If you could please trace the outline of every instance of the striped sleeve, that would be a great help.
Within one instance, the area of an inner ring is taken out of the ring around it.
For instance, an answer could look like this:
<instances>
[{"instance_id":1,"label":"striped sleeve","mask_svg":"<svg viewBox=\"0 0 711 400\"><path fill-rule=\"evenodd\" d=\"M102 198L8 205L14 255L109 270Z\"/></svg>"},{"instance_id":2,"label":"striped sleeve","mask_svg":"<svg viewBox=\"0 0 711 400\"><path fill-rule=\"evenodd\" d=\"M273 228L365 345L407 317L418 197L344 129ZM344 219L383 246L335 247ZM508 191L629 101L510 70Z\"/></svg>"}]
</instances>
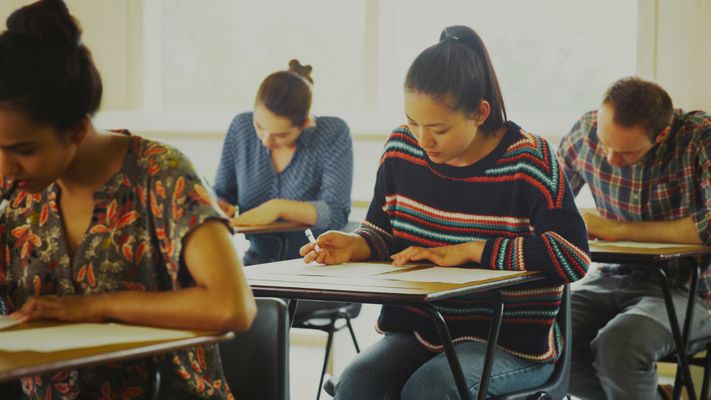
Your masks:
<instances>
[{"instance_id":1,"label":"striped sleeve","mask_svg":"<svg viewBox=\"0 0 711 400\"><path fill-rule=\"evenodd\" d=\"M498 238L487 241L481 261L482 266L494 269L521 271L540 271L557 283L567 283L579 280L586 274L590 261L586 229L582 218L576 208L570 186L566 183L563 171L556 165L551 165L550 171L555 171L559 183L555 186L563 190L560 202L551 203L545 199L555 197L552 192L547 196L542 195L539 187L537 193L531 192L531 224L533 228L533 235L510 238ZM557 160L553 156L549 162L557 165Z\"/></svg>"}]
</instances>

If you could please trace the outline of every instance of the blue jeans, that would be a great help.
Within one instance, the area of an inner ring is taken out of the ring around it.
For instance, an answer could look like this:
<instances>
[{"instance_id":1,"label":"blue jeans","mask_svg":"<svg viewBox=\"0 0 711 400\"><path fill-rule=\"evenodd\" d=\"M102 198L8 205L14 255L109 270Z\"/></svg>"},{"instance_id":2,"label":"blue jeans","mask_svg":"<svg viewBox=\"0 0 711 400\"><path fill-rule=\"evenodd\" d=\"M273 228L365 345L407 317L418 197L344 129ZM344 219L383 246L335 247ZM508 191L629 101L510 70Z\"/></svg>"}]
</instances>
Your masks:
<instances>
[{"instance_id":1,"label":"blue jeans","mask_svg":"<svg viewBox=\"0 0 711 400\"><path fill-rule=\"evenodd\" d=\"M381 340L359 355L347 366L335 388L335 400L354 399L384 400L399 399L459 399L458 391L447 358L443 352L433 353L423 347L412 333L389 333ZM488 395L499 395L540 385L546 382L554 370L554 365L537 363L517 357L507 352L497 349L488 389ZM486 343L467 342L455 345L469 390L472 395L477 394L486 350Z\"/></svg>"},{"instance_id":2,"label":"blue jeans","mask_svg":"<svg viewBox=\"0 0 711 400\"><path fill-rule=\"evenodd\" d=\"M656 368L656 361L674 351L675 346L660 286L650 278L649 270L636 270L625 273L600 270L596 264L572 291L572 317L573 339L570 394L585 400L653 400L662 398L657 392L658 378ZM690 333L692 340L711 336L711 310L703 300L698 299L695 304L693 322ZM677 288L671 291L678 320L683 325L689 291Z\"/></svg>"}]
</instances>

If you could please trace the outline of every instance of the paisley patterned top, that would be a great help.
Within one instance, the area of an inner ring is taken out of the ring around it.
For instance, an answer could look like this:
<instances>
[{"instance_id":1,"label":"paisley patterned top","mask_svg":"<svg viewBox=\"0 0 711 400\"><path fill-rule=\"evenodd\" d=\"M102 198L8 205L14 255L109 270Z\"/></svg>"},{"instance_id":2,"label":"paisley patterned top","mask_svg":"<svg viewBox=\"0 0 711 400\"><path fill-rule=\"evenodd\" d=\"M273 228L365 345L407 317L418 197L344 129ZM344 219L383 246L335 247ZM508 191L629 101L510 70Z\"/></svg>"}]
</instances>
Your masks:
<instances>
[{"instance_id":1,"label":"paisley patterned top","mask_svg":"<svg viewBox=\"0 0 711 400\"><path fill-rule=\"evenodd\" d=\"M195 284L181 257L184 239L195 229L209 219L222 219L188 159L172 147L131 135L129 147L121 168L104 186L94 193L94 208L91 222L74 255L70 257L60 207L61 189L55 182L39 193L26 193L18 190L10 198L10 205L0 217L0 294L10 312L20 307L32 295L89 295L122 290L161 291L178 290ZM233 398L226 384L216 346L204 346L173 352L150 358L109 364L22 379L23 390L31 398L74 399L78 397L102 399L130 399L145 396L151 381L151 368L157 366L161 373L161 396L167 398ZM10 182L0 180L0 187L6 190Z\"/></svg>"}]
</instances>

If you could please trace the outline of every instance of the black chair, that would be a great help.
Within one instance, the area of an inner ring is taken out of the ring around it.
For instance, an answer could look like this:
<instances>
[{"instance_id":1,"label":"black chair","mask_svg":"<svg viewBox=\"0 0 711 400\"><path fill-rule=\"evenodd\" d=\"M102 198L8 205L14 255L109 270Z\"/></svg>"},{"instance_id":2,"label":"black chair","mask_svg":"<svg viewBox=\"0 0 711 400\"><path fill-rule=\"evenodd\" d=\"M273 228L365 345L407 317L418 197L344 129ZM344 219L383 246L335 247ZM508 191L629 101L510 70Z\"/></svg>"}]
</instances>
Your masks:
<instances>
[{"instance_id":1,"label":"black chair","mask_svg":"<svg viewBox=\"0 0 711 400\"><path fill-rule=\"evenodd\" d=\"M571 371L572 336L571 297L569 285L565 285L560 310L558 314L557 321L564 336L564 346L563 351L557 362L553 373L549 379L544 385L499 396L494 399L499 400L559 400L567 397L567 391L569 386Z\"/></svg>"},{"instance_id":2,"label":"black chair","mask_svg":"<svg viewBox=\"0 0 711 400\"><path fill-rule=\"evenodd\" d=\"M566 398L570 379L571 368L572 336L571 297L569 285L565 285L560 310L557 319L560 328L564 335L565 340L563 352L557 362L553 373L549 379L544 385L503 395L497 396L494 400L546 400L550 399L557 400ZM323 387L327 394L334 396L338 378L334 377L325 383Z\"/></svg>"},{"instance_id":3,"label":"black chair","mask_svg":"<svg viewBox=\"0 0 711 400\"><path fill-rule=\"evenodd\" d=\"M258 313L250 331L237 334L234 340L220 343L219 346L223 369L227 380L236 398L243 400L289 400L289 321L287 307L283 300L272 298L256 298Z\"/></svg>"},{"instance_id":4,"label":"black chair","mask_svg":"<svg viewBox=\"0 0 711 400\"><path fill-rule=\"evenodd\" d=\"M20 381L10 381L8 382L4 382L0 383L0 394L2 395L2 399L13 400L27 399L23 392L21 386Z\"/></svg>"},{"instance_id":5,"label":"black chair","mask_svg":"<svg viewBox=\"0 0 711 400\"><path fill-rule=\"evenodd\" d=\"M333 338L334 333L345 327L349 330L356 352L360 352L359 346L351 324L351 320L359 315L362 305L358 303L326 302L317 301L298 302L297 308L292 327L297 328L313 329L320 330L328 334L323 365L318 386L317 400L320 399L321 390L332 346Z\"/></svg>"}]
</instances>

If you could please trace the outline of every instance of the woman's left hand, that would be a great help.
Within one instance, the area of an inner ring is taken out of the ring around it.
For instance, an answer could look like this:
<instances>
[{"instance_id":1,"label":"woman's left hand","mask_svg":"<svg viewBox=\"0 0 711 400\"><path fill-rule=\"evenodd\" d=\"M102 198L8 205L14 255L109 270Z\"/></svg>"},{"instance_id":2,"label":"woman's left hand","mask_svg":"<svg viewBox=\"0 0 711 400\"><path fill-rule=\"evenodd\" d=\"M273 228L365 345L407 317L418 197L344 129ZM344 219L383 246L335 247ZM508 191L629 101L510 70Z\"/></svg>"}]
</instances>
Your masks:
<instances>
[{"instance_id":1,"label":"woman's left hand","mask_svg":"<svg viewBox=\"0 0 711 400\"><path fill-rule=\"evenodd\" d=\"M280 209L277 202L274 200L270 200L262 204L241 214L232 220L232 224L235 226L259 226L268 224L276 221L280 216Z\"/></svg>"},{"instance_id":2,"label":"woman's left hand","mask_svg":"<svg viewBox=\"0 0 711 400\"><path fill-rule=\"evenodd\" d=\"M476 256L478 247L480 247L479 254L483 248L483 242L468 242L454 245L430 248L411 246L404 250L391 256L392 264L396 266L401 266L411 262L423 261L426 260L440 266L457 266L472 262L479 262Z\"/></svg>"},{"instance_id":3,"label":"woman's left hand","mask_svg":"<svg viewBox=\"0 0 711 400\"><path fill-rule=\"evenodd\" d=\"M98 322L103 321L96 309L96 296L33 296L28 299L20 309L10 315L10 317L24 322L28 321L44 319L54 319L64 321Z\"/></svg>"}]
</instances>

